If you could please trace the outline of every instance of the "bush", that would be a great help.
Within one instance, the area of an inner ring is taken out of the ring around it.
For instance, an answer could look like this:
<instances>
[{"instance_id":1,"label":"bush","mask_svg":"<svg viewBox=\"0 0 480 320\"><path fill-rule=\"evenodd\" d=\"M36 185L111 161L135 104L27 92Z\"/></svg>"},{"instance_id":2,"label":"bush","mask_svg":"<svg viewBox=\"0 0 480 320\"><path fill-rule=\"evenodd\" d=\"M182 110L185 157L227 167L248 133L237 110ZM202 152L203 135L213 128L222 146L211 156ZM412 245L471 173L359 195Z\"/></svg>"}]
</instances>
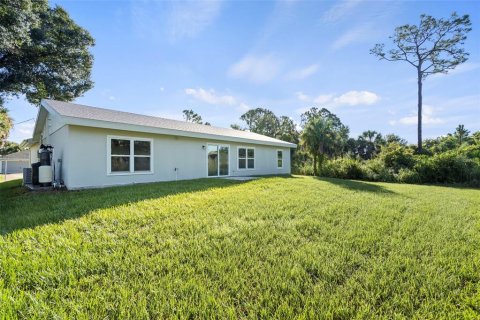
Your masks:
<instances>
[{"instance_id":1,"label":"bush","mask_svg":"<svg viewBox=\"0 0 480 320\"><path fill-rule=\"evenodd\" d=\"M364 173L365 179L372 181L393 182L395 181L395 176L394 178L393 170L386 167L383 160L377 158L366 162L364 166Z\"/></svg>"},{"instance_id":2,"label":"bush","mask_svg":"<svg viewBox=\"0 0 480 320\"><path fill-rule=\"evenodd\" d=\"M418 172L417 171L405 168L401 168L395 178L394 178L396 182L405 183L417 184L422 183L421 178Z\"/></svg>"},{"instance_id":3,"label":"bush","mask_svg":"<svg viewBox=\"0 0 480 320\"><path fill-rule=\"evenodd\" d=\"M295 174L311 176L315 175L314 174L313 165L314 164L306 162L308 163L304 163L292 168L292 173Z\"/></svg>"},{"instance_id":4,"label":"bush","mask_svg":"<svg viewBox=\"0 0 480 320\"><path fill-rule=\"evenodd\" d=\"M386 167L392 169L396 172L403 168L412 168L415 164L415 160L413 150L398 143L392 143L384 147L380 155L380 158L384 163Z\"/></svg>"},{"instance_id":5,"label":"bush","mask_svg":"<svg viewBox=\"0 0 480 320\"><path fill-rule=\"evenodd\" d=\"M467 183L477 185L480 180L480 164L478 161L468 158L464 155L458 154L454 151L438 154L431 157L421 157L414 168L419 174L421 182L426 183Z\"/></svg>"},{"instance_id":6,"label":"bush","mask_svg":"<svg viewBox=\"0 0 480 320\"><path fill-rule=\"evenodd\" d=\"M346 157L342 158L331 160L326 161L320 169L320 175L326 177L338 178L347 179L364 179L364 174L361 161L356 159Z\"/></svg>"}]
</instances>

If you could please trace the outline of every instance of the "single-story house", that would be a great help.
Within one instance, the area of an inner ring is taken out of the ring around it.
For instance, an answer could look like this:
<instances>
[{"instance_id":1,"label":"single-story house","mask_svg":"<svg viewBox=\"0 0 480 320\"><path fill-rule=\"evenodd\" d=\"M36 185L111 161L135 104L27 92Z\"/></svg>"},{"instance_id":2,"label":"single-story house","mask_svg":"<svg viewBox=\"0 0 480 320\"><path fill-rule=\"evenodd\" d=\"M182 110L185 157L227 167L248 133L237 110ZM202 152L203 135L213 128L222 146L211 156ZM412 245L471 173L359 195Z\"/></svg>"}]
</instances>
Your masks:
<instances>
[{"instance_id":1,"label":"single-story house","mask_svg":"<svg viewBox=\"0 0 480 320\"><path fill-rule=\"evenodd\" d=\"M30 167L30 153L28 150L24 150L13 153L7 154L9 155L0 156L0 174L9 174L22 173L23 169Z\"/></svg>"},{"instance_id":2,"label":"single-story house","mask_svg":"<svg viewBox=\"0 0 480 320\"><path fill-rule=\"evenodd\" d=\"M63 182L68 189L103 187L127 184L191 179L211 177L248 176L286 174L291 173L290 150L296 148L295 144L250 132L211 126L82 105L52 100L43 100L39 109L34 130L33 137L30 141L30 151L34 159L41 144L53 146L54 181Z\"/></svg>"}]
</instances>

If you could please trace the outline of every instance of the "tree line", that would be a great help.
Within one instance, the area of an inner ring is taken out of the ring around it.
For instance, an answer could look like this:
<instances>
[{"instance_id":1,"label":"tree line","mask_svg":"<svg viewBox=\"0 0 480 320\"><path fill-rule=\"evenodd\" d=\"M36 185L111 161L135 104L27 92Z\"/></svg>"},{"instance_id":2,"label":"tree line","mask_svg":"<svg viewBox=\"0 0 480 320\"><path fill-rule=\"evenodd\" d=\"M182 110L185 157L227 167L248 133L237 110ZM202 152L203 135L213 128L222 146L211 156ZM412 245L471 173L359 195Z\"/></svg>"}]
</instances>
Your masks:
<instances>
[{"instance_id":1,"label":"tree line","mask_svg":"<svg viewBox=\"0 0 480 320\"><path fill-rule=\"evenodd\" d=\"M313 107L301 115L301 121L298 126L289 116L277 116L268 108L258 108L247 111L240 118L242 125L232 124L232 129L247 130L297 144L299 148L292 156L293 171L298 173L382 181L417 182L458 182L475 184L480 180L479 159L479 132L471 133L460 124L452 134L434 139L422 139L422 126L423 81L431 74L446 73L467 60L469 55L463 48L467 35L472 30L469 15L457 15L454 11L449 18L437 18L423 14L418 25L403 25L396 28L392 37L392 46L386 49L385 44L376 44L370 52L381 60L406 62L415 68L417 79L418 138L417 146L408 145L406 141L393 134L384 135L368 129L358 137L349 137L349 130L336 115L324 108ZM75 23L61 6L50 7L47 0L11 0L0 2L0 153L4 154L18 150L19 145L6 141L13 124L4 103L10 97L24 96L31 104L38 106L41 100L47 98L65 101L71 101L93 87L91 76L93 57L89 50L95 43L89 32ZM184 109L183 114L186 121L207 125L199 115L190 109Z\"/></svg>"}]
</instances>

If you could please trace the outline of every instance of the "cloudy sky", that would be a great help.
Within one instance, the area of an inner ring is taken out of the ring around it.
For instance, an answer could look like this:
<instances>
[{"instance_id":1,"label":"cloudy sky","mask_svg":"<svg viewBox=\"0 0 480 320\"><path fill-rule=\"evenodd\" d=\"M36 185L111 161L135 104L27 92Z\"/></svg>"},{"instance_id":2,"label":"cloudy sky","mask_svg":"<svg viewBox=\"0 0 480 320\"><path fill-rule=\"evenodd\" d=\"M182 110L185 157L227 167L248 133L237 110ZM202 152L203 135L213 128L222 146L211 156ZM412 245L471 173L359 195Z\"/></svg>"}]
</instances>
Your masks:
<instances>
[{"instance_id":1,"label":"cloudy sky","mask_svg":"<svg viewBox=\"0 0 480 320\"><path fill-rule=\"evenodd\" d=\"M448 17L453 11L471 15L473 27L466 44L471 59L447 75L430 76L424 84L424 137L433 137L451 132L460 122L471 130L480 130L480 1L398 2L349 0L345 1L237 1L227 2L209 1L179 2L147 1L61 1L54 2L65 8L77 23L89 30L97 44L92 50L95 57L93 72L94 88L78 99L78 103L176 119L181 119L183 109L193 109L214 125L227 127L232 123L240 123L239 116L250 108L263 107L271 109L278 115L286 115L298 122L300 114L311 106L326 107L339 116L355 136L368 129L398 134L412 142L416 140L416 88L415 69L406 63L379 61L368 53L375 43L386 42L396 26L417 23L422 12L438 17ZM7 105L16 123L36 117L37 109L21 99L9 101ZM34 120L15 125L10 139L18 142L31 136Z\"/></svg>"}]
</instances>

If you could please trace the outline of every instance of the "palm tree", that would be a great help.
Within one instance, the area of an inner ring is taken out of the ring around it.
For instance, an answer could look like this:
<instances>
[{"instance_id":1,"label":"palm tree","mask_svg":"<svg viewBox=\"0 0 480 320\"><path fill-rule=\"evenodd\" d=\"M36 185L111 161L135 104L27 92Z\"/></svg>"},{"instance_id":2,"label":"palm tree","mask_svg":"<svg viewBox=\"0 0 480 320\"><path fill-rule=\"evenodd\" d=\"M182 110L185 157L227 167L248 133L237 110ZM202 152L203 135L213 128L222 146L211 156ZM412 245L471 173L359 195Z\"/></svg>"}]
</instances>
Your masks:
<instances>
[{"instance_id":1,"label":"palm tree","mask_svg":"<svg viewBox=\"0 0 480 320\"><path fill-rule=\"evenodd\" d=\"M359 153L364 159L370 159L374 156L380 151L381 145L385 142L381 134L375 131L368 130L365 131L358 137Z\"/></svg>"},{"instance_id":2,"label":"palm tree","mask_svg":"<svg viewBox=\"0 0 480 320\"><path fill-rule=\"evenodd\" d=\"M455 131L454 135L457 139L460 146L466 139L467 139L470 133L470 131L466 129L465 129L464 125L461 124L460 126L459 124Z\"/></svg>"},{"instance_id":3,"label":"palm tree","mask_svg":"<svg viewBox=\"0 0 480 320\"><path fill-rule=\"evenodd\" d=\"M302 133L302 143L313 156L313 163L314 175L318 175L317 162L318 158L318 163L321 167L326 157L326 150L331 149L335 141L335 135L332 129L332 122L326 118L316 117L309 120L306 124Z\"/></svg>"}]
</instances>

